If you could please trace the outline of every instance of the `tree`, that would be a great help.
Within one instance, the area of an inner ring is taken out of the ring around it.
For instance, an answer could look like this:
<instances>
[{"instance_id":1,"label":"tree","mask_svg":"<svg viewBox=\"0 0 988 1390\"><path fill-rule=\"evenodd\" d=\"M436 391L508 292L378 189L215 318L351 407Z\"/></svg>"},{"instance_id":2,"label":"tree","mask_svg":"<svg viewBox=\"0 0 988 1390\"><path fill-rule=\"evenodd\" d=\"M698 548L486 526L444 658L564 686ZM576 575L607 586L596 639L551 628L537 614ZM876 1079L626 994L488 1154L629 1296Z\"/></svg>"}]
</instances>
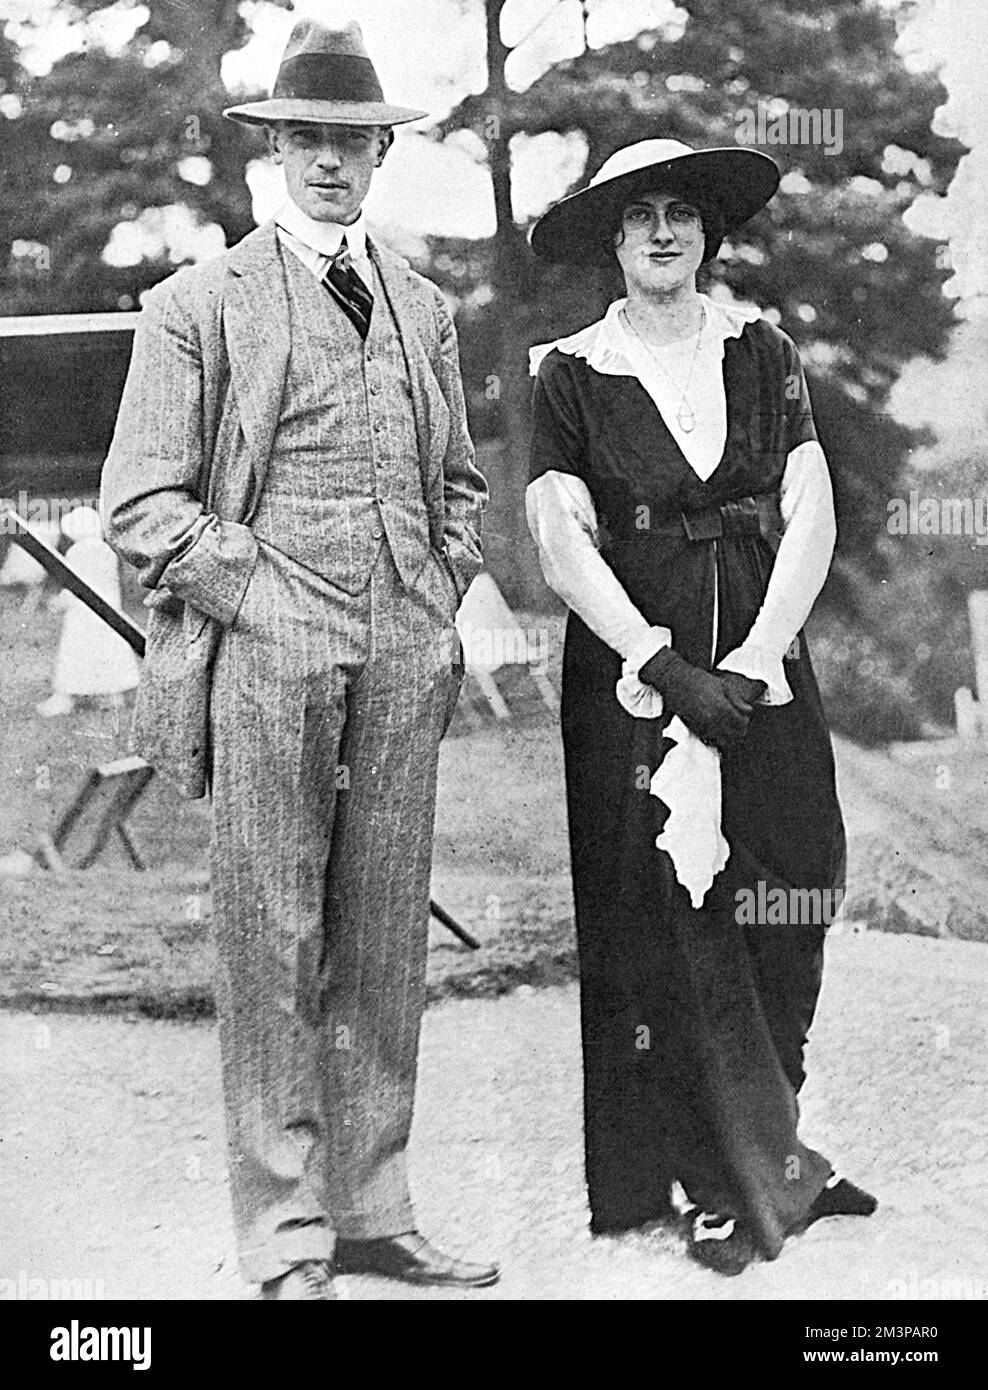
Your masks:
<instances>
[{"instance_id":1,"label":"tree","mask_svg":"<svg viewBox=\"0 0 988 1390\"><path fill-rule=\"evenodd\" d=\"M496 502L494 515L512 542L526 535L525 488L527 481L527 455L526 362L518 349L530 324L530 297L532 292L533 268L522 230L513 220L509 132L513 133L512 96L506 80L506 64L512 50L501 39L501 19L506 0L486 0L485 27L488 86L483 102L497 228L492 251L492 278L497 314L489 318L491 361L496 364L493 379L495 398L500 402L502 430L506 442L505 467L500 481L504 491L502 502ZM506 582L510 596L523 602L539 597L543 588L533 547L512 545L514 564Z\"/></svg>"},{"instance_id":2,"label":"tree","mask_svg":"<svg viewBox=\"0 0 988 1390\"><path fill-rule=\"evenodd\" d=\"M194 6L174 0L143 0L150 14L120 54L111 54L93 37L83 50L61 59L45 77L31 77L20 65L14 45L6 38L0 51L0 83L22 103L22 114L6 121L0 202L0 313L59 312L136 307L140 292L173 271L177 260L164 245L157 257L131 265L111 265L102 257L115 227L167 207L187 208L190 222L219 225L228 245L252 229L251 200L243 175L251 137L220 114L231 101L219 75L222 56L244 44L250 32L237 0L201 0ZM73 8L85 19L105 7L101 0L74 0Z\"/></svg>"},{"instance_id":3,"label":"tree","mask_svg":"<svg viewBox=\"0 0 988 1390\"><path fill-rule=\"evenodd\" d=\"M910 437L883 414L888 392L904 362L918 353L939 357L951 319L934 246L906 230L901 215L923 188L943 192L957 162L959 147L930 132L933 113L945 94L934 76L909 72L894 53L895 19L888 11L861 0L684 0L689 20L555 64L524 92L510 91L504 79L507 50L500 36L505 0L486 0L488 89L461 102L436 134L469 128L487 144L498 218L490 271L501 344L503 471L493 482L510 495L515 555L524 529L516 518L526 476L528 385L519 381L528 345L588 323L619 290L612 281L535 264L511 215L510 189L505 188L511 138L519 134L581 132L589 145L588 174L618 147L659 134L697 146L735 143L743 129L739 113L793 109L841 111L842 144L767 145L784 172L782 189L766 211L739 232L710 271L715 281L766 309L801 345L813 379L818 422L836 471L846 565L839 567L832 593L851 604L857 575L880 573L884 562L873 540L884 523L886 505ZM513 597L528 602L536 596L526 567Z\"/></svg>"}]
</instances>

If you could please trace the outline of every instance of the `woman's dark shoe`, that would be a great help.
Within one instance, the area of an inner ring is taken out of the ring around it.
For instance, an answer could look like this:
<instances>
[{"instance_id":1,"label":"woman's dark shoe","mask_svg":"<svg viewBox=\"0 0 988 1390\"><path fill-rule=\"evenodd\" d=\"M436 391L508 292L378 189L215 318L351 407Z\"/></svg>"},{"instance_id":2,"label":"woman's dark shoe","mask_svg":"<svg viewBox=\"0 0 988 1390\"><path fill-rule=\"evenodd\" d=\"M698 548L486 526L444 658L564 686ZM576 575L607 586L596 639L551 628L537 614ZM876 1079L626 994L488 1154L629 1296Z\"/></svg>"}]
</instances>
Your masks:
<instances>
[{"instance_id":1,"label":"woman's dark shoe","mask_svg":"<svg viewBox=\"0 0 988 1390\"><path fill-rule=\"evenodd\" d=\"M414 1284L431 1284L465 1287L484 1287L498 1283L500 1272L496 1265L483 1266L453 1259L435 1248L419 1233L414 1231L395 1236L368 1240L337 1239L334 1265L338 1274L370 1274L402 1280Z\"/></svg>"},{"instance_id":2,"label":"woman's dark shoe","mask_svg":"<svg viewBox=\"0 0 988 1390\"><path fill-rule=\"evenodd\" d=\"M323 1261L310 1260L299 1263L284 1274L261 1285L261 1298L265 1300L288 1301L334 1301L336 1297L329 1265Z\"/></svg>"},{"instance_id":3,"label":"woman's dark shoe","mask_svg":"<svg viewBox=\"0 0 988 1390\"><path fill-rule=\"evenodd\" d=\"M823 1218L842 1215L857 1216L870 1216L877 1209L878 1201L873 1195L833 1172L826 1185L817 1196L810 1208L803 1229Z\"/></svg>"},{"instance_id":4,"label":"woman's dark shoe","mask_svg":"<svg viewBox=\"0 0 988 1390\"><path fill-rule=\"evenodd\" d=\"M752 1236L743 1223L733 1218L699 1211L694 1216L687 1252L692 1259L706 1268L725 1276L732 1277L741 1274L757 1257L757 1250Z\"/></svg>"}]
</instances>

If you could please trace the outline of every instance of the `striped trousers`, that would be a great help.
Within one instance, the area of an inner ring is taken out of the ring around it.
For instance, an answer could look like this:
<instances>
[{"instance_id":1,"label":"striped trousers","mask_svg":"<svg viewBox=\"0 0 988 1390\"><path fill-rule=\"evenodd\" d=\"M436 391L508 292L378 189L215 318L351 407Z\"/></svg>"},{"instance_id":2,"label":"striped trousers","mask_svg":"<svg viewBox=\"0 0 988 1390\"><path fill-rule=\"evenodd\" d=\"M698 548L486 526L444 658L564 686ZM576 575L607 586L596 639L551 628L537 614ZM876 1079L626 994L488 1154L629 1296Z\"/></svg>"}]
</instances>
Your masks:
<instances>
[{"instance_id":1,"label":"striped trousers","mask_svg":"<svg viewBox=\"0 0 988 1390\"><path fill-rule=\"evenodd\" d=\"M214 669L211 705L213 831L211 851L218 1010L234 1216L242 1273L251 1282L270 1280L304 1258L331 1259L336 1235L365 1239L408 1231L414 1224L407 1183L405 1152L411 1124L420 1024L424 1004L429 892L438 752L458 691L461 668L454 658L456 597L451 576L434 551L413 586L403 586L386 545L362 594L348 595L264 542L234 625L223 634Z\"/></svg>"}]
</instances>

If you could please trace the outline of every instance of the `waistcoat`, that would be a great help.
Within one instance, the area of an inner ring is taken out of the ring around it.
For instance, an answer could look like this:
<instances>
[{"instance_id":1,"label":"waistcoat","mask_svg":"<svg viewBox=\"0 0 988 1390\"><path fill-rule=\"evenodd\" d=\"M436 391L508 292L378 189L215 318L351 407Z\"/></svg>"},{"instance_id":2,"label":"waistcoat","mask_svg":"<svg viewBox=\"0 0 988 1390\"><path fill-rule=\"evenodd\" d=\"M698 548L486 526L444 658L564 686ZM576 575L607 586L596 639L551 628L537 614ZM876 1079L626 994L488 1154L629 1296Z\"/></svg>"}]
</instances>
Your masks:
<instances>
[{"instance_id":1,"label":"waistcoat","mask_svg":"<svg viewBox=\"0 0 988 1390\"><path fill-rule=\"evenodd\" d=\"M348 592L358 593L366 586L381 547L387 543L402 581L409 584L424 567L430 547L428 517L423 495L410 379L398 333L383 287L375 268L371 325L365 342L326 289L290 250L281 247L290 311L291 348L280 418L265 481L252 524L253 533Z\"/></svg>"}]
</instances>

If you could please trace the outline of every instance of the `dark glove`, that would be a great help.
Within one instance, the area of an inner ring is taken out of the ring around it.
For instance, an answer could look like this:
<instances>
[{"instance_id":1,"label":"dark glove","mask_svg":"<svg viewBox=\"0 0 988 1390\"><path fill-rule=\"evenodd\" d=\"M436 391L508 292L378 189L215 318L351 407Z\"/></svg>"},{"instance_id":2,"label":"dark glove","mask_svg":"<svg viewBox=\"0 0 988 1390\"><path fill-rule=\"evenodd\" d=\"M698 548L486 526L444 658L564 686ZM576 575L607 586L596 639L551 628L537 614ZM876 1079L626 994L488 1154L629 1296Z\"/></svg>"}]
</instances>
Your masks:
<instances>
[{"instance_id":1,"label":"dark glove","mask_svg":"<svg viewBox=\"0 0 988 1390\"><path fill-rule=\"evenodd\" d=\"M718 671L714 673L722 682L729 697L738 708L750 714L767 689L767 682L753 679L732 671Z\"/></svg>"},{"instance_id":2,"label":"dark glove","mask_svg":"<svg viewBox=\"0 0 988 1390\"><path fill-rule=\"evenodd\" d=\"M740 745L746 734L753 706L744 700L735 686L716 675L693 665L667 647L659 652L643 665L638 677L661 692L666 708L681 718L684 724L701 740L726 752Z\"/></svg>"}]
</instances>

